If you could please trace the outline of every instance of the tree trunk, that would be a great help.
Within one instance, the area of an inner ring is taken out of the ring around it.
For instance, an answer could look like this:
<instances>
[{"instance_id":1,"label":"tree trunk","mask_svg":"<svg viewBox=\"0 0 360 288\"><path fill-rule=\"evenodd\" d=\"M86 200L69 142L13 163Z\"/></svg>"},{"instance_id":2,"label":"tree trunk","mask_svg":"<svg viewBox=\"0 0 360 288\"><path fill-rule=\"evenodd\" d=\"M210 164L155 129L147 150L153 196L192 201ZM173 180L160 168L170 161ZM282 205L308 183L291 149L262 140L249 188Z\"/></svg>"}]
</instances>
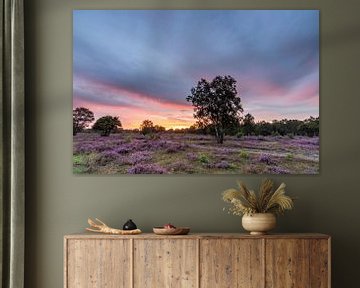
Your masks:
<instances>
[{"instance_id":1,"label":"tree trunk","mask_svg":"<svg viewBox=\"0 0 360 288\"><path fill-rule=\"evenodd\" d=\"M218 133L220 134L219 135L217 139L217 143L219 144L223 144L224 137L224 133L222 131Z\"/></svg>"},{"instance_id":2,"label":"tree trunk","mask_svg":"<svg viewBox=\"0 0 360 288\"><path fill-rule=\"evenodd\" d=\"M224 132L222 131L221 130L220 139L219 143L222 144L223 144L224 138Z\"/></svg>"},{"instance_id":3,"label":"tree trunk","mask_svg":"<svg viewBox=\"0 0 360 288\"><path fill-rule=\"evenodd\" d=\"M222 128L223 127L216 127L215 125L215 133L216 139L218 144L223 144L224 136L224 132Z\"/></svg>"}]
</instances>

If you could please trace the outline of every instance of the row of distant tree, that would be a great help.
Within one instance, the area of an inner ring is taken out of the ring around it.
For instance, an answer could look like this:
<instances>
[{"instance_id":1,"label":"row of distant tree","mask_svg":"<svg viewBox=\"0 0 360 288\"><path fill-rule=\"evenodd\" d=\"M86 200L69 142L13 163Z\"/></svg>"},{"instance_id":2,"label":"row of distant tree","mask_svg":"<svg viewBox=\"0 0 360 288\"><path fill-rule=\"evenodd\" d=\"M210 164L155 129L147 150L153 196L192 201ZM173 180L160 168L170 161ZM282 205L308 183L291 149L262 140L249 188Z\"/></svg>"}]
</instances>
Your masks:
<instances>
[{"instance_id":1,"label":"row of distant tree","mask_svg":"<svg viewBox=\"0 0 360 288\"><path fill-rule=\"evenodd\" d=\"M235 78L229 76L217 76L211 81L201 79L186 98L187 101L192 103L194 110L193 116L197 121L195 125L185 129L165 130L165 128L159 125L154 125L151 120L144 120L139 128L133 130L144 134L173 132L184 133L213 134L220 145L224 140L224 135L235 135L239 136L248 135L296 135L315 136L319 135L319 117L315 118L311 117L305 120L275 120L271 122L261 121L256 123L253 116L249 113L242 117L243 110L240 97L237 92ZM95 120L93 112L83 107L79 107L73 110L73 134L75 135L85 129L89 128L90 124ZM122 127L120 119L109 115L98 118L92 127L92 130L99 131L102 136L109 136L111 132L119 132Z\"/></svg>"},{"instance_id":2,"label":"row of distant tree","mask_svg":"<svg viewBox=\"0 0 360 288\"><path fill-rule=\"evenodd\" d=\"M311 137L319 135L319 117L313 117L303 120L296 120L292 119L274 120L271 122L262 121L256 122L254 118L251 114L246 114L244 118L236 125L231 126L224 129L224 134L226 135L239 137L252 135L259 136L279 135L284 136L286 135L291 136L299 135L300 136L307 136ZM152 133L162 132L171 133L186 133L195 134L214 135L215 131L215 127L212 125L202 126L197 123L188 128L178 129L169 129L165 131L164 130L152 129ZM134 132L144 132L143 128L130 130ZM153 126L157 128L157 125Z\"/></svg>"},{"instance_id":3,"label":"row of distant tree","mask_svg":"<svg viewBox=\"0 0 360 288\"><path fill-rule=\"evenodd\" d=\"M97 119L95 123L91 126L91 130L99 132L103 136L108 136L112 133L122 132L122 124L119 118L108 115ZM95 120L94 113L87 108L83 107L79 107L73 110L73 136L88 129L91 123ZM158 125L154 125L151 120L146 119L142 123L138 129L131 130L135 132L140 132L144 134L144 135L148 134L164 132L166 131L165 127Z\"/></svg>"},{"instance_id":4,"label":"row of distant tree","mask_svg":"<svg viewBox=\"0 0 360 288\"><path fill-rule=\"evenodd\" d=\"M270 122L265 121L261 121L255 122L254 117L250 114L246 114L239 124L228 127L223 130L226 135L239 136L237 137L252 135L260 136L281 135L281 136L288 135L296 135L307 136L311 137L319 135L319 117L311 117L307 119L303 120L299 120L291 119L274 120ZM203 127L199 126L196 124L187 129L186 133L207 134L214 134L215 128L211 125Z\"/></svg>"},{"instance_id":5,"label":"row of distant tree","mask_svg":"<svg viewBox=\"0 0 360 288\"><path fill-rule=\"evenodd\" d=\"M239 136L237 137L252 135L262 136L279 135L284 136L284 135L319 136L319 117L313 117L303 120L288 119L278 120L274 120L271 122L261 121L255 122L255 118L250 114L248 112L235 126L235 124L224 129L224 135ZM143 135L158 133L185 133L211 135L215 135L215 128L212 124L207 125L203 125L198 122L188 128L178 129L172 129L166 130L164 126L156 125L150 120L146 119L141 124L139 128L133 129L128 129L127 131L142 133ZM91 130L99 132L103 136L108 136L111 134L123 131L121 122L118 117L114 117L109 115L100 118L91 126ZM74 135L85 130L89 131L90 124L95 120L93 112L86 108L82 107L79 107L73 110L73 135Z\"/></svg>"}]
</instances>

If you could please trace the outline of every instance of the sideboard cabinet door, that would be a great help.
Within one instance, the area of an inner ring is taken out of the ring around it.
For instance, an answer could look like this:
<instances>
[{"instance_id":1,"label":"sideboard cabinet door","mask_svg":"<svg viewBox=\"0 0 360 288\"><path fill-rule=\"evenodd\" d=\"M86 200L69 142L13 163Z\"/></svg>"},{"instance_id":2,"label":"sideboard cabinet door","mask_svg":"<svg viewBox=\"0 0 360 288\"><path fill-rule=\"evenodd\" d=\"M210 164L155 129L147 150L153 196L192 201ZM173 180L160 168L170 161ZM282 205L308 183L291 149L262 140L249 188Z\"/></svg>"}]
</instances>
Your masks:
<instances>
[{"instance_id":1,"label":"sideboard cabinet door","mask_svg":"<svg viewBox=\"0 0 360 288\"><path fill-rule=\"evenodd\" d=\"M302 288L306 287L313 288L324 288L329 287L329 240L325 239L266 239L266 288L285 288L289 287L298 288Z\"/></svg>"},{"instance_id":2,"label":"sideboard cabinet door","mask_svg":"<svg viewBox=\"0 0 360 288\"><path fill-rule=\"evenodd\" d=\"M330 256L331 258L330 251L330 240L326 239L312 239L310 243L310 288L326 288L330 287L331 280L330 277L331 265Z\"/></svg>"},{"instance_id":3,"label":"sideboard cabinet door","mask_svg":"<svg viewBox=\"0 0 360 288\"><path fill-rule=\"evenodd\" d=\"M107 240L103 239L99 240L91 239L69 239L67 242L67 274L65 287L72 288L127 288L131 287L131 249L130 240Z\"/></svg>"},{"instance_id":4,"label":"sideboard cabinet door","mask_svg":"<svg viewBox=\"0 0 360 288\"><path fill-rule=\"evenodd\" d=\"M202 239L200 242L200 287L225 288L256 288L263 287L264 283L263 243L261 239Z\"/></svg>"},{"instance_id":5,"label":"sideboard cabinet door","mask_svg":"<svg viewBox=\"0 0 360 288\"><path fill-rule=\"evenodd\" d=\"M197 287L197 245L198 241L194 239L170 239L148 239L134 240L134 288L193 288Z\"/></svg>"},{"instance_id":6,"label":"sideboard cabinet door","mask_svg":"<svg viewBox=\"0 0 360 288\"><path fill-rule=\"evenodd\" d=\"M288 287L297 288L301 288L308 287L309 279L309 240L303 239L266 239L266 287L273 288L284 288Z\"/></svg>"}]
</instances>

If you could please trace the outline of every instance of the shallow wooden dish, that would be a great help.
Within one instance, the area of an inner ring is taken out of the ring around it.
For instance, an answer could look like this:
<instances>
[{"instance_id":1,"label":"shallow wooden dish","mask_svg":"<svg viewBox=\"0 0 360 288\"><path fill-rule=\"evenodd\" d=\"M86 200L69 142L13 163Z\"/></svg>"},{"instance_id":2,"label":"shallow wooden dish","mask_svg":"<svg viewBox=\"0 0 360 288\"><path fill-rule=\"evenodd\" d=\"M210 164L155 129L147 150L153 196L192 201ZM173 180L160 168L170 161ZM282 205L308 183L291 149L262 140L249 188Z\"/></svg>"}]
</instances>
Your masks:
<instances>
[{"instance_id":1,"label":"shallow wooden dish","mask_svg":"<svg viewBox=\"0 0 360 288\"><path fill-rule=\"evenodd\" d=\"M154 227L153 230L154 233L158 235L185 235L189 233L190 229L189 227L185 227L169 228L158 227Z\"/></svg>"}]
</instances>

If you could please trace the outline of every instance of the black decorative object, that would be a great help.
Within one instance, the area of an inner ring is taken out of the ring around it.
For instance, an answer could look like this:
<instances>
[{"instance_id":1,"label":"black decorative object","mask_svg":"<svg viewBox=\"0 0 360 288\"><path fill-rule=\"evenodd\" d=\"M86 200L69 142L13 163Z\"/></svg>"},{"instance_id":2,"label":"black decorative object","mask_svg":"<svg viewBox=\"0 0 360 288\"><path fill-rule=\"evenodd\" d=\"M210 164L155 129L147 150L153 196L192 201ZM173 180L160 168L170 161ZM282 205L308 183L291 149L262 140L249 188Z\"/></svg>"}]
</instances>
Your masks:
<instances>
[{"instance_id":1,"label":"black decorative object","mask_svg":"<svg viewBox=\"0 0 360 288\"><path fill-rule=\"evenodd\" d=\"M123 230L133 230L137 229L137 228L136 224L131 220L133 219L129 219L123 226Z\"/></svg>"}]
</instances>

